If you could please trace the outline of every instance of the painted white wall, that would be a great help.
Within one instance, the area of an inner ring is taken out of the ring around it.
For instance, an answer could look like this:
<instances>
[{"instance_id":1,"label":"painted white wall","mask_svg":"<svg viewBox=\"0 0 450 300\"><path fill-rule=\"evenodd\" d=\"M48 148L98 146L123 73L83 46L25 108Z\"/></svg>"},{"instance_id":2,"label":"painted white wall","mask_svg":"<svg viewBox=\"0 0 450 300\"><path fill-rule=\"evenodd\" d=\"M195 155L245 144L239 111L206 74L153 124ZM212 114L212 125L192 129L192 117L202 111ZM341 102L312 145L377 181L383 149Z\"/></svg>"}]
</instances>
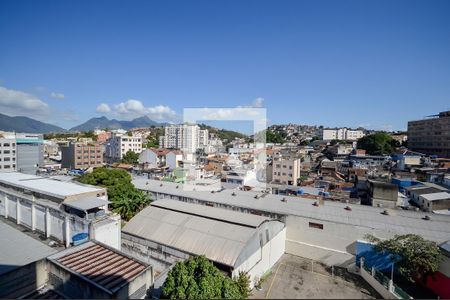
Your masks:
<instances>
[{"instance_id":1,"label":"painted white wall","mask_svg":"<svg viewBox=\"0 0 450 300\"><path fill-rule=\"evenodd\" d=\"M366 227L343 224L295 216L286 216L286 253L300 256L324 262L324 263L336 265L347 265L353 260L356 253L355 246L356 240L365 240L365 234L370 233L380 238L388 238L392 236L389 232L376 230ZM313 228L309 226L309 222L322 224L324 229Z\"/></svg>"},{"instance_id":2,"label":"painted white wall","mask_svg":"<svg viewBox=\"0 0 450 300\"><path fill-rule=\"evenodd\" d=\"M233 271L232 275L233 277L238 276L240 271L246 271L250 277L250 288L253 288L257 278L261 278L266 272L270 270L273 266L281 257L285 252L285 248L286 228L283 229L261 248L260 248L238 267Z\"/></svg>"},{"instance_id":3,"label":"painted white wall","mask_svg":"<svg viewBox=\"0 0 450 300\"><path fill-rule=\"evenodd\" d=\"M181 153L180 154L172 152L170 152L166 154L166 165L170 168L168 169L172 170L178 167L178 161L180 161L184 158L183 157Z\"/></svg>"},{"instance_id":4,"label":"painted white wall","mask_svg":"<svg viewBox=\"0 0 450 300\"><path fill-rule=\"evenodd\" d=\"M103 220L92 224L92 232L91 237L96 240L100 242L116 249L121 250L121 231L120 218L108 218L110 219Z\"/></svg>"},{"instance_id":5,"label":"painted white wall","mask_svg":"<svg viewBox=\"0 0 450 300\"><path fill-rule=\"evenodd\" d=\"M145 163L148 164L149 168L156 168L157 166L157 156L155 152L154 152L150 149L144 149L139 155L138 163L143 164Z\"/></svg>"}]
</instances>

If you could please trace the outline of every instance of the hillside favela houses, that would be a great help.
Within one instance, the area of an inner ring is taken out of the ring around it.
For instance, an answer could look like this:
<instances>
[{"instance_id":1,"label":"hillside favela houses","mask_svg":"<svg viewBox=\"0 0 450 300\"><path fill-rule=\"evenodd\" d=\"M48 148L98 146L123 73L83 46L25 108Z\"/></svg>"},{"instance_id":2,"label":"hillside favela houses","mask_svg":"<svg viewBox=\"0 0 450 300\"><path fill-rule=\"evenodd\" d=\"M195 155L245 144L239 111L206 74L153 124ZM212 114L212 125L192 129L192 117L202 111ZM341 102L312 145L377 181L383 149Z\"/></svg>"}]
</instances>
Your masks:
<instances>
[{"instance_id":1,"label":"hillside favela houses","mask_svg":"<svg viewBox=\"0 0 450 300\"><path fill-rule=\"evenodd\" d=\"M420 1L338 1L176 1L31 1L1 0L0 13L0 299L450 299L450 0Z\"/></svg>"},{"instance_id":2,"label":"hillside favela houses","mask_svg":"<svg viewBox=\"0 0 450 300\"><path fill-rule=\"evenodd\" d=\"M371 296L397 299L425 294L449 297L448 246L450 238L450 160L445 157L445 134L450 128L445 112L425 121L440 122L436 125L408 125L408 132L372 132L362 129L353 130L345 128L328 129L321 126L291 125L269 126L272 135L263 149L257 149L249 137L238 133L186 124L124 129L102 129L57 135L29 134L2 132L0 138L0 231L12 243L0 243L2 263L14 261L14 266L3 265L0 274L0 297L130 298L161 297L164 284L174 266L197 256L203 256L227 277L236 279L242 274L248 275L248 286L255 293L268 290L264 277L274 278L287 261L310 265L308 276L315 276L314 268L328 268L350 274L372 289ZM416 235L435 244L442 258L436 270L426 275L416 286L420 291L411 289L399 279L383 285L384 275L388 279L391 271L372 262L368 250L373 244L368 235L384 240L407 234ZM77 179L82 174L118 169L131 179L131 187L153 202L140 206L131 216L120 217L130 196L124 192L120 202L112 203L108 196L108 187L80 184ZM389 141L390 149L385 152L376 152L362 142L375 134ZM441 142L427 141L420 145L435 143L429 150L416 145L425 135ZM12 247L22 247L23 251L15 253ZM34 250L33 255L27 254L31 246ZM437 125L442 134L436 134ZM293 274L303 271L293 269Z\"/></svg>"}]
</instances>

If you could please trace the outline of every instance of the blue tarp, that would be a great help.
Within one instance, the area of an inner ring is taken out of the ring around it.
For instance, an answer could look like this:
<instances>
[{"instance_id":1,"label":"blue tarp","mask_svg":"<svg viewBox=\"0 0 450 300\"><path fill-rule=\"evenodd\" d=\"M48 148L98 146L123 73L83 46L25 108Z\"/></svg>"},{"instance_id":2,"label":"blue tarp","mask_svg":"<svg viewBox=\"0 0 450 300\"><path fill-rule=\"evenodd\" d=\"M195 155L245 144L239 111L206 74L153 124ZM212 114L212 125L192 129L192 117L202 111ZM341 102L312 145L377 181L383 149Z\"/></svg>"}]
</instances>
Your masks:
<instances>
[{"instance_id":1,"label":"blue tarp","mask_svg":"<svg viewBox=\"0 0 450 300\"><path fill-rule=\"evenodd\" d=\"M364 256L364 265L370 268L373 267L378 270L382 271L386 271L391 270L393 262L397 260L395 256L389 253L381 253L374 250L374 245L372 244L357 241L356 246L356 265L360 267L360 258Z\"/></svg>"},{"instance_id":2,"label":"blue tarp","mask_svg":"<svg viewBox=\"0 0 450 300\"><path fill-rule=\"evenodd\" d=\"M419 184L420 184L420 182L410 179L404 179L396 178L392 178L391 183L395 184L401 188L412 186Z\"/></svg>"}]
</instances>

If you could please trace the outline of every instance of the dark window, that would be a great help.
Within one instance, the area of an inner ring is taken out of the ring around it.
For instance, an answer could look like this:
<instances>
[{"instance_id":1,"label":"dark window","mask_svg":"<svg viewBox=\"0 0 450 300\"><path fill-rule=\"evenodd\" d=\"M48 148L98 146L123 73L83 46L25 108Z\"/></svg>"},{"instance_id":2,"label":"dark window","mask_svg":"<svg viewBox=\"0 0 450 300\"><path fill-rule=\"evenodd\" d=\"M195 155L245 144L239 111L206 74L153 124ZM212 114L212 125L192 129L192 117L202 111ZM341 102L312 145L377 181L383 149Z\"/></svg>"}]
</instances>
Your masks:
<instances>
[{"instance_id":1,"label":"dark window","mask_svg":"<svg viewBox=\"0 0 450 300\"><path fill-rule=\"evenodd\" d=\"M323 231L323 224L317 223L309 222L309 227L311 228L322 229Z\"/></svg>"}]
</instances>

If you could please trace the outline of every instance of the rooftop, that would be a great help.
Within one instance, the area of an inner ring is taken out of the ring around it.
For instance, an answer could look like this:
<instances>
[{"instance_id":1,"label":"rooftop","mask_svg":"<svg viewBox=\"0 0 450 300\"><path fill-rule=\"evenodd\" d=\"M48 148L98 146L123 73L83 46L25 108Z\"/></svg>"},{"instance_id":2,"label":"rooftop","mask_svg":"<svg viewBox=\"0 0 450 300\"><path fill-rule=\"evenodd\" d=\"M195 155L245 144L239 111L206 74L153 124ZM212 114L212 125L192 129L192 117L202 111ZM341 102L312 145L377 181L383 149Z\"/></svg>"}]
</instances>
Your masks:
<instances>
[{"instance_id":1,"label":"rooftop","mask_svg":"<svg viewBox=\"0 0 450 300\"><path fill-rule=\"evenodd\" d=\"M322 205L316 206L312 205L315 200L305 198L259 193L249 191L229 190L213 193L208 192L183 190L183 187L177 189L175 183L157 181L140 178L134 178L133 183L138 189L196 199L211 203L217 203L259 211L284 215L294 215L314 219L360 226L370 229L377 229L398 234L416 233L436 242L442 242L450 239L450 217L443 215L433 215L432 221L424 220L426 213L399 209L395 210L389 215L383 215L384 208L380 208L368 206L334 202L326 202ZM351 211L343 209L347 206L351 207ZM257 194L261 196L257 199L253 198ZM281 201L284 197L285 201Z\"/></svg>"},{"instance_id":2,"label":"rooftop","mask_svg":"<svg viewBox=\"0 0 450 300\"><path fill-rule=\"evenodd\" d=\"M423 194L420 196L428 201L444 200L449 199L450 201L450 193L444 192L439 192L435 193Z\"/></svg>"},{"instance_id":3,"label":"rooftop","mask_svg":"<svg viewBox=\"0 0 450 300\"><path fill-rule=\"evenodd\" d=\"M0 173L0 183L1 183L47 195L50 195L57 198L64 199L69 196L71 196L85 193L98 192L103 192L103 189L92 186L79 184L74 182L65 182L49 178L16 172L11 172L7 173Z\"/></svg>"},{"instance_id":4,"label":"rooftop","mask_svg":"<svg viewBox=\"0 0 450 300\"><path fill-rule=\"evenodd\" d=\"M56 250L44 244L22 232L1 221L0 222L0 275L1 275L15 269L42 259L56 252Z\"/></svg>"},{"instance_id":5,"label":"rooftop","mask_svg":"<svg viewBox=\"0 0 450 300\"><path fill-rule=\"evenodd\" d=\"M115 292L146 270L149 266L130 257L114 249L94 241L90 241L81 245L69 248L47 258L52 262L71 273L111 294Z\"/></svg>"},{"instance_id":6,"label":"rooftop","mask_svg":"<svg viewBox=\"0 0 450 300\"><path fill-rule=\"evenodd\" d=\"M204 255L211 260L229 266L234 266L250 240L255 241L258 245L260 241L255 238L257 232L256 228L265 222L269 222L280 230L285 226L279 221L271 221L267 218L216 208L167 199L155 201L130 220L122 230L123 232L195 255Z\"/></svg>"}]
</instances>

